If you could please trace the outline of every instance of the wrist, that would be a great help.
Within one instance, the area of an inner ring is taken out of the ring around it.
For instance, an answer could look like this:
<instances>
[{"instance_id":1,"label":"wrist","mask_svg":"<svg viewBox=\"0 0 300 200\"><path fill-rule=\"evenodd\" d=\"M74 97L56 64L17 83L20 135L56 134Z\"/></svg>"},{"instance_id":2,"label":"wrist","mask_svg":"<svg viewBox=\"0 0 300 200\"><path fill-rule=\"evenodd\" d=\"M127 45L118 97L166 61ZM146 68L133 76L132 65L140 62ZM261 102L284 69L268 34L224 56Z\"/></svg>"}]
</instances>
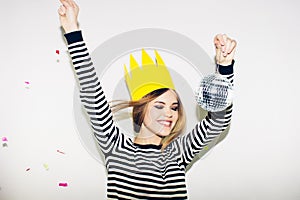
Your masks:
<instances>
[{"instance_id":1,"label":"wrist","mask_svg":"<svg viewBox=\"0 0 300 200\"><path fill-rule=\"evenodd\" d=\"M64 28L65 32L65 34L66 34L77 31L80 29L77 27L67 27L69 28Z\"/></svg>"},{"instance_id":2,"label":"wrist","mask_svg":"<svg viewBox=\"0 0 300 200\"><path fill-rule=\"evenodd\" d=\"M231 60L229 61L225 61L217 62L218 65L224 66L228 66L233 65L231 64L235 61Z\"/></svg>"},{"instance_id":3,"label":"wrist","mask_svg":"<svg viewBox=\"0 0 300 200\"><path fill-rule=\"evenodd\" d=\"M80 30L79 29L78 23L76 22L71 22L69 23L64 26L63 27L66 34L72 32Z\"/></svg>"}]
</instances>

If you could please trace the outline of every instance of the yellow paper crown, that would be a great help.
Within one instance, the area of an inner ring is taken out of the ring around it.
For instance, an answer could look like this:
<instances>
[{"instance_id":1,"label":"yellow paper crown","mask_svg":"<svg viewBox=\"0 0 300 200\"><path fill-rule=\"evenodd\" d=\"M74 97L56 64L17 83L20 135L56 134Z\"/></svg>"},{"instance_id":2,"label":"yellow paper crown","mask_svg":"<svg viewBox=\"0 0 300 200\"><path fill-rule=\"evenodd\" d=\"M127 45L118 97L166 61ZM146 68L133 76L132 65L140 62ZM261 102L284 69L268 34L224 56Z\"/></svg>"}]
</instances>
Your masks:
<instances>
[{"instance_id":1,"label":"yellow paper crown","mask_svg":"<svg viewBox=\"0 0 300 200\"><path fill-rule=\"evenodd\" d=\"M155 49L155 54L156 62L155 64L151 58L143 48L142 51L142 63L141 67L130 53L130 75L128 72L126 65L124 65L125 76L125 80L131 96L131 99L135 101L140 99L147 94L153 91L158 89L167 88L174 89L174 85L171 78L170 74L162 59Z\"/></svg>"}]
</instances>

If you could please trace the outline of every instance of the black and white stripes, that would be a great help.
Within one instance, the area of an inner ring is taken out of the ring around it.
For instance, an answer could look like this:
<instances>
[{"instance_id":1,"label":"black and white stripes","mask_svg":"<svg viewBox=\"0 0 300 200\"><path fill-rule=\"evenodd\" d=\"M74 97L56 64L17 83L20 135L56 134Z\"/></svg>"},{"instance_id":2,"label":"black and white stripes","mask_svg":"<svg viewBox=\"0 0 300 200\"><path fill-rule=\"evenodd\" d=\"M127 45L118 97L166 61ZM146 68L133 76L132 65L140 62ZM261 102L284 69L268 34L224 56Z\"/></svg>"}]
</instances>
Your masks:
<instances>
[{"instance_id":1,"label":"black and white stripes","mask_svg":"<svg viewBox=\"0 0 300 200\"><path fill-rule=\"evenodd\" d=\"M81 31L76 31L65 35L68 43L68 48L80 86L80 99L90 119L90 123L96 139L104 155L108 173L107 190L107 199L187 199L187 192L185 180L185 170L187 166L200 151L229 125L231 117L231 106L225 111L214 113L209 113L204 120L198 123L192 131L185 135L176 139L171 143L161 152L161 145L144 145L134 144L131 138L126 137L114 123L111 111L100 84L94 67L86 46L82 38ZM226 73L226 75L232 82L233 78L233 73Z\"/></svg>"}]
</instances>

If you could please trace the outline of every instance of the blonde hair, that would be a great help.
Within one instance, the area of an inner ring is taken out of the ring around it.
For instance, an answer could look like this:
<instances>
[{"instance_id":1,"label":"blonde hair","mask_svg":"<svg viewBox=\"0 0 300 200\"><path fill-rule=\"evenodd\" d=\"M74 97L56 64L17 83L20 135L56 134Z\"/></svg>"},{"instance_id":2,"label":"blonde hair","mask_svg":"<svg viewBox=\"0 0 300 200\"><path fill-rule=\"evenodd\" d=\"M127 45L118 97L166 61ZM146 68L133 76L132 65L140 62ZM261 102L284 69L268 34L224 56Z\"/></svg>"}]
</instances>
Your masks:
<instances>
[{"instance_id":1,"label":"blonde hair","mask_svg":"<svg viewBox=\"0 0 300 200\"><path fill-rule=\"evenodd\" d=\"M170 134L162 139L161 143L162 147L162 150L175 139L179 135L180 135L183 130L184 129L186 120L183 105L179 97L179 96L175 90L167 88L163 88L161 89L155 90L149 93L143 97L139 100L135 101L112 101L111 104L112 111L115 112L129 107L133 107L132 112L133 125L134 131L138 133L144 120L145 115L146 113L146 109L149 103L150 102L169 90L170 90L174 91L177 97L178 105L178 119Z\"/></svg>"}]
</instances>

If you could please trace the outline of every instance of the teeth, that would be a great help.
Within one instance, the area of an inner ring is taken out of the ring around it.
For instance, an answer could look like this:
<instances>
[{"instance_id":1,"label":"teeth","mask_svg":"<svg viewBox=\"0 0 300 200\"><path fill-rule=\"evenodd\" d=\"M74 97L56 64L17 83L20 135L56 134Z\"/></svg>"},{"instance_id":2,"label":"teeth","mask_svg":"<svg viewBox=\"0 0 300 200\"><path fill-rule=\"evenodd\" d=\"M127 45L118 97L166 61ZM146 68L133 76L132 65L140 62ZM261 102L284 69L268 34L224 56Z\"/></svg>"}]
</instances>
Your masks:
<instances>
[{"instance_id":1,"label":"teeth","mask_svg":"<svg viewBox=\"0 0 300 200\"><path fill-rule=\"evenodd\" d=\"M160 124L168 126L172 125L171 124L171 122L167 121L160 121Z\"/></svg>"}]
</instances>

